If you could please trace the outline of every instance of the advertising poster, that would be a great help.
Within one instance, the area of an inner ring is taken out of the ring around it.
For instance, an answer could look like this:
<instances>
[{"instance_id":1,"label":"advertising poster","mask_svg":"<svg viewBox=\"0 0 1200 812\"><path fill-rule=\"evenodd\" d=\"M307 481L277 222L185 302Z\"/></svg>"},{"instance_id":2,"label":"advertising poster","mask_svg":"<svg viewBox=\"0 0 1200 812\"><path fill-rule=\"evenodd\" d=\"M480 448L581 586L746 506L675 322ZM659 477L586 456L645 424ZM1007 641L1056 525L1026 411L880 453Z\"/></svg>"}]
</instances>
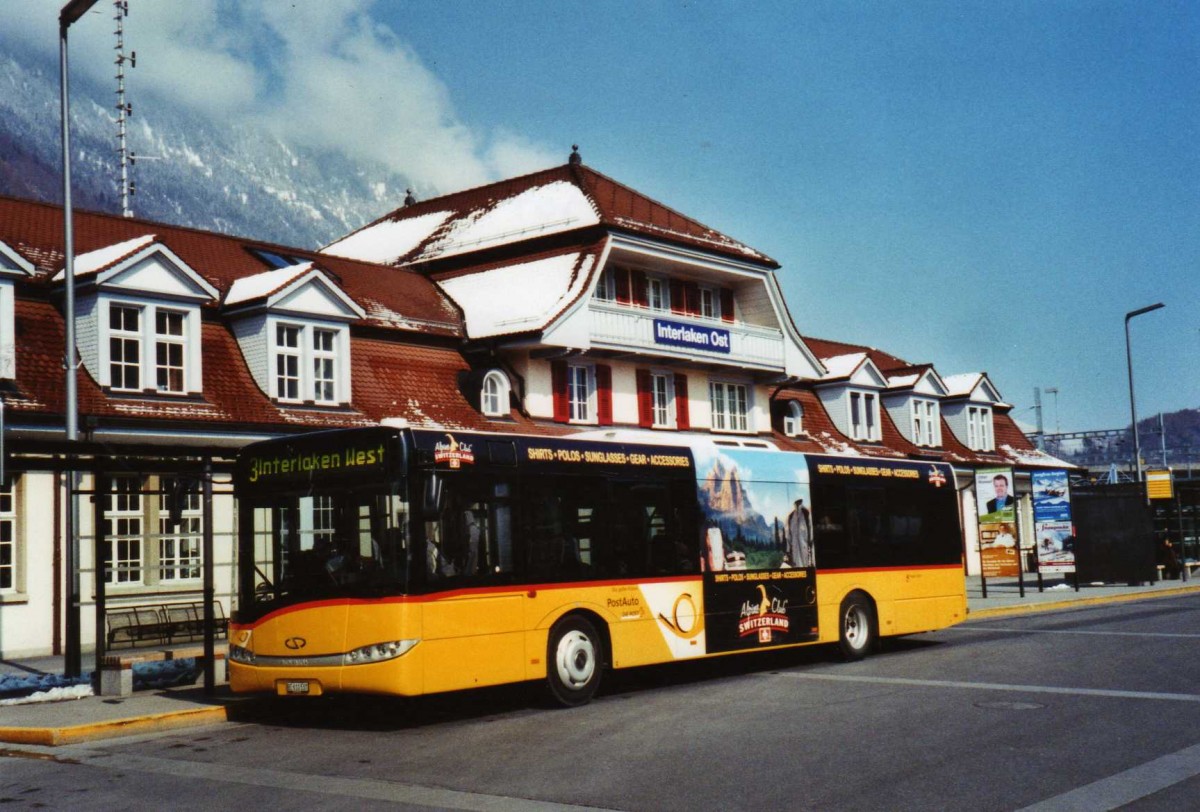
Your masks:
<instances>
[{"instance_id":1,"label":"advertising poster","mask_svg":"<svg viewBox=\"0 0 1200 812\"><path fill-rule=\"evenodd\" d=\"M1074 541L1072 522L1035 522L1036 543L1039 573L1068 573L1075 572Z\"/></svg>"},{"instance_id":2,"label":"advertising poster","mask_svg":"<svg viewBox=\"0 0 1200 812\"><path fill-rule=\"evenodd\" d=\"M727 651L809 641L817 638L816 590L812 508L806 461L797 455L714 448L711 452L695 451L699 499L702 510L702 551L708 651Z\"/></svg>"},{"instance_id":3,"label":"advertising poster","mask_svg":"<svg viewBox=\"0 0 1200 812\"><path fill-rule=\"evenodd\" d=\"M1040 573L1067 573L1075 571L1074 537L1071 516L1068 474L1064 469L1032 472L1032 493L1038 569Z\"/></svg>"},{"instance_id":4,"label":"advertising poster","mask_svg":"<svg viewBox=\"0 0 1200 812\"><path fill-rule=\"evenodd\" d=\"M1008 468L979 469L976 473L976 490L982 575L986 578L1017 577L1020 573L1016 534L1016 512L1012 469Z\"/></svg>"}]
</instances>

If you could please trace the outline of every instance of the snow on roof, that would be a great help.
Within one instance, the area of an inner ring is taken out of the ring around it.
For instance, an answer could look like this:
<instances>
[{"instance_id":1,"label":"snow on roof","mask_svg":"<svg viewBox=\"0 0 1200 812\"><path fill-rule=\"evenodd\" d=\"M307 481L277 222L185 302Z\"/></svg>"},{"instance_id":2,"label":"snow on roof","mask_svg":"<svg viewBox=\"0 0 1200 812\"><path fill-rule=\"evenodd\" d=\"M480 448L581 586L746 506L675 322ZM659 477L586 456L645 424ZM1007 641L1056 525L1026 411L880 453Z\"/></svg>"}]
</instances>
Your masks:
<instances>
[{"instance_id":1,"label":"snow on roof","mask_svg":"<svg viewBox=\"0 0 1200 812\"><path fill-rule=\"evenodd\" d=\"M237 279L231 287L225 301L226 306L265 297L278 290L296 278L313 269L313 262L306 262L300 264Z\"/></svg>"},{"instance_id":2,"label":"snow on roof","mask_svg":"<svg viewBox=\"0 0 1200 812\"><path fill-rule=\"evenodd\" d=\"M528 189L513 197L500 200L491 207L453 222L444 234L424 252L425 257L447 255L508 242L514 239L559 232L599 223L599 216L582 190L573 184L565 181L557 181Z\"/></svg>"},{"instance_id":3,"label":"snow on roof","mask_svg":"<svg viewBox=\"0 0 1200 812\"><path fill-rule=\"evenodd\" d=\"M427 239L453 215L452 211L440 211L400 220L385 220L356 232L321 249L323 253L382 264L392 264L409 253Z\"/></svg>"},{"instance_id":4,"label":"snow on roof","mask_svg":"<svg viewBox=\"0 0 1200 812\"><path fill-rule=\"evenodd\" d=\"M920 376L917 374L910 375L894 376L887 378L889 388L905 388L914 386L917 382Z\"/></svg>"},{"instance_id":5,"label":"snow on roof","mask_svg":"<svg viewBox=\"0 0 1200 812\"><path fill-rule=\"evenodd\" d=\"M947 376L942 379L947 389L948 396L958 396L970 394L978 384L982 377L982 373L965 373Z\"/></svg>"},{"instance_id":6,"label":"snow on roof","mask_svg":"<svg viewBox=\"0 0 1200 812\"><path fill-rule=\"evenodd\" d=\"M831 378L849 377L867 358L867 353L856 353L820 359L827 369Z\"/></svg>"},{"instance_id":7,"label":"snow on roof","mask_svg":"<svg viewBox=\"0 0 1200 812\"><path fill-rule=\"evenodd\" d=\"M463 310L468 335L473 338L506 334L542 328L578 295L596 261L596 256L587 252L572 252L520 264L507 266L447 279L440 282L443 289Z\"/></svg>"},{"instance_id":8,"label":"snow on roof","mask_svg":"<svg viewBox=\"0 0 1200 812\"><path fill-rule=\"evenodd\" d=\"M148 234L133 239L112 245L76 256L73 269L75 277L94 274L131 255L156 241L156 235ZM57 280L65 276L65 270L60 272L53 278Z\"/></svg>"},{"instance_id":9,"label":"snow on roof","mask_svg":"<svg viewBox=\"0 0 1200 812\"><path fill-rule=\"evenodd\" d=\"M1017 448L1007 444L1000 445L1000 450L1018 464L1043 467L1072 468L1072 464L1061 460L1039 449Z\"/></svg>"}]
</instances>

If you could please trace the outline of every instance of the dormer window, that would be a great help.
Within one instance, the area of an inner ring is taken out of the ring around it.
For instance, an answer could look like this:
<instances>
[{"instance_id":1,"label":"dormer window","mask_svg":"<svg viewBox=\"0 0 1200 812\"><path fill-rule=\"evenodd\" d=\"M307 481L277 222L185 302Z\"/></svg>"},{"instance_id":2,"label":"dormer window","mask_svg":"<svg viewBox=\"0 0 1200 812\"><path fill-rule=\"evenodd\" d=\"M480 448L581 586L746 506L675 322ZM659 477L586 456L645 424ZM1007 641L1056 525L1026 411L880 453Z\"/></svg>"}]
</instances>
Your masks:
<instances>
[{"instance_id":1,"label":"dormer window","mask_svg":"<svg viewBox=\"0 0 1200 812\"><path fill-rule=\"evenodd\" d=\"M874 393L864 392L849 392L849 413L850 437L855 440L870 441L879 441L879 430L878 399Z\"/></svg>"},{"instance_id":2,"label":"dormer window","mask_svg":"<svg viewBox=\"0 0 1200 812\"><path fill-rule=\"evenodd\" d=\"M507 376L499 370L491 370L484 377L481 390L481 409L484 415L491 417L504 417L509 415L510 409L510 386Z\"/></svg>"},{"instance_id":3,"label":"dormer window","mask_svg":"<svg viewBox=\"0 0 1200 812\"><path fill-rule=\"evenodd\" d=\"M967 446L973 450L980 451L988 451L993 450L994 444L992 418L992 411L989 407L979 406L968 406L966 411L967 415Z\"/></svg>"},{"instance_id":4,"label":"dormer window","mask_svg":"<svg viewBox=\"0 0 1200 812\"><path fill-rule=\"evenodd\" d=\"M912 411L913 441L915 445L932 447L941 446L940 423L938 405L936 401L923 399L913 399L911 407Z\"/></svg>"},{"instance_id":5,"label":"dormer window","mask_svg":"<svg viewBox=\"0 0 1200 812\"><path fill-rule=\"evenodd\" d=\"M365 312L339 288L326 273L308 261L302 264L243 278L235 282L225 299L226 312L233 320L234 331L257 383L271 397L283 403L339 406L351 400L350 321L365 317Z\"/></svg>"},{"instance_id":6,"label":"dormer window","mask_svg":"<svg viewBox=\"0 0 1200 812\"><path fill-rule=\"evenodd\" d=\"M783 418L783 433L789 437L796 437L803 433L803 407L799 402L794 400L786 402Z\"/></svg>"},{"instance_id":7,"label":"dormer window","mask_svg":"<svg viewBox=\"0 0 1200 812\"><path fill-rule=\"evenodd\" d=\"M74 264L78 292L74 316L79 334L91 338L80 342L80 360L101 386L115 393L182 395L196 394L202 390L201 305L218 297L217 290L152 235L146 235L80 255ZM58 273L55 281L63 280L65 273Z\"/></svg>"},{"instance_id":8,"label":"dormer window","mask_svg":"<svg viewBox=\"0 0 1200 812\"><path fill-rule=\"evenodd\" d=\"M324 326L284 321L275 321L274 359L275 383L273 396L283 401L306 401L324 405L338 404L344 400L340 372L345 366L342 346L348 343L347 327L341 326Z\"/></svg>"},{"instance_id":9,"label":"dormer window","mask_svg":"<svg viewBox=\"0 0 1200 812\"><path fill-rule=\"evenodd\" d=\"M193 338L189 322L198 318L198 313L152 304L135 304L124 302L109 302L105 330L107 334L108 376L100 381L115 391L139 392L149 388L152 380L154 391L165 394L184 394L188 392L188 361Z\"/></svg>"}]
</instances>

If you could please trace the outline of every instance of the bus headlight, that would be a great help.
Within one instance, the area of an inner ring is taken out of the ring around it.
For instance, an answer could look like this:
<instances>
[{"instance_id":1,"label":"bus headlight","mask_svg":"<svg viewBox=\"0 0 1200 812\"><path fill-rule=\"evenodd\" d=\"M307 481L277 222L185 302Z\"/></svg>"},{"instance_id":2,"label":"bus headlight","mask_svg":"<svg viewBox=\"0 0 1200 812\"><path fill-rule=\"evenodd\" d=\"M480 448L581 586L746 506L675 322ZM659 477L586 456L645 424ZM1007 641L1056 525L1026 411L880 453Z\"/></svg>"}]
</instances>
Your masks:
<instances>
[{"instance_id":1,"label":"bus headlight","mask_svg":"<svg viewBox=\"0 0 1200 812\"><path fill-rule=\"evenodd\" d=\"M255 654L249 649L234 645L230 645L228 649L228 657L230 661L246 664L254 664L255 660Z\"/></svg>"},{"instance_id":2,"label":"bus headlight","mask_svg":"<svg viewBox=\"0 0 1200 812\"><path fill-rule=\"evenodd\" d=\"M394 659L403 655L413 648L419 641L415 639L407 639L405 640L391 641L364 646L346 653L343 657L343 665L349 665L375 663Z\"/></svg>"}]
</instances>

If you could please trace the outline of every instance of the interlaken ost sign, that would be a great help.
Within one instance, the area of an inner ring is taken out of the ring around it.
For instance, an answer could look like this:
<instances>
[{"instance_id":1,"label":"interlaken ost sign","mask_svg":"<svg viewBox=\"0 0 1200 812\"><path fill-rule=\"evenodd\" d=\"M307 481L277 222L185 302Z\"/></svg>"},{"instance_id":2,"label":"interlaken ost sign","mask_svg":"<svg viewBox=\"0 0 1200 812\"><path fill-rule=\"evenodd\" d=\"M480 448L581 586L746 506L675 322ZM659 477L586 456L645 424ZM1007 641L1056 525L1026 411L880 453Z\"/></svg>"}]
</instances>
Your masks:
<instances>
[{"instance_id":1,"label":"interlaken ost sign","mask_svg":"<svg viewBox=\"0 0 1200 812\"><path fill-rule=\"evenodd\" d=\"M730 334L728 330L716 327L691 325L684 322L655 318L654 323L654 340L656 344L674 346L703 351L729 354L731 350Z\"/></svg>"}]
</instances>

